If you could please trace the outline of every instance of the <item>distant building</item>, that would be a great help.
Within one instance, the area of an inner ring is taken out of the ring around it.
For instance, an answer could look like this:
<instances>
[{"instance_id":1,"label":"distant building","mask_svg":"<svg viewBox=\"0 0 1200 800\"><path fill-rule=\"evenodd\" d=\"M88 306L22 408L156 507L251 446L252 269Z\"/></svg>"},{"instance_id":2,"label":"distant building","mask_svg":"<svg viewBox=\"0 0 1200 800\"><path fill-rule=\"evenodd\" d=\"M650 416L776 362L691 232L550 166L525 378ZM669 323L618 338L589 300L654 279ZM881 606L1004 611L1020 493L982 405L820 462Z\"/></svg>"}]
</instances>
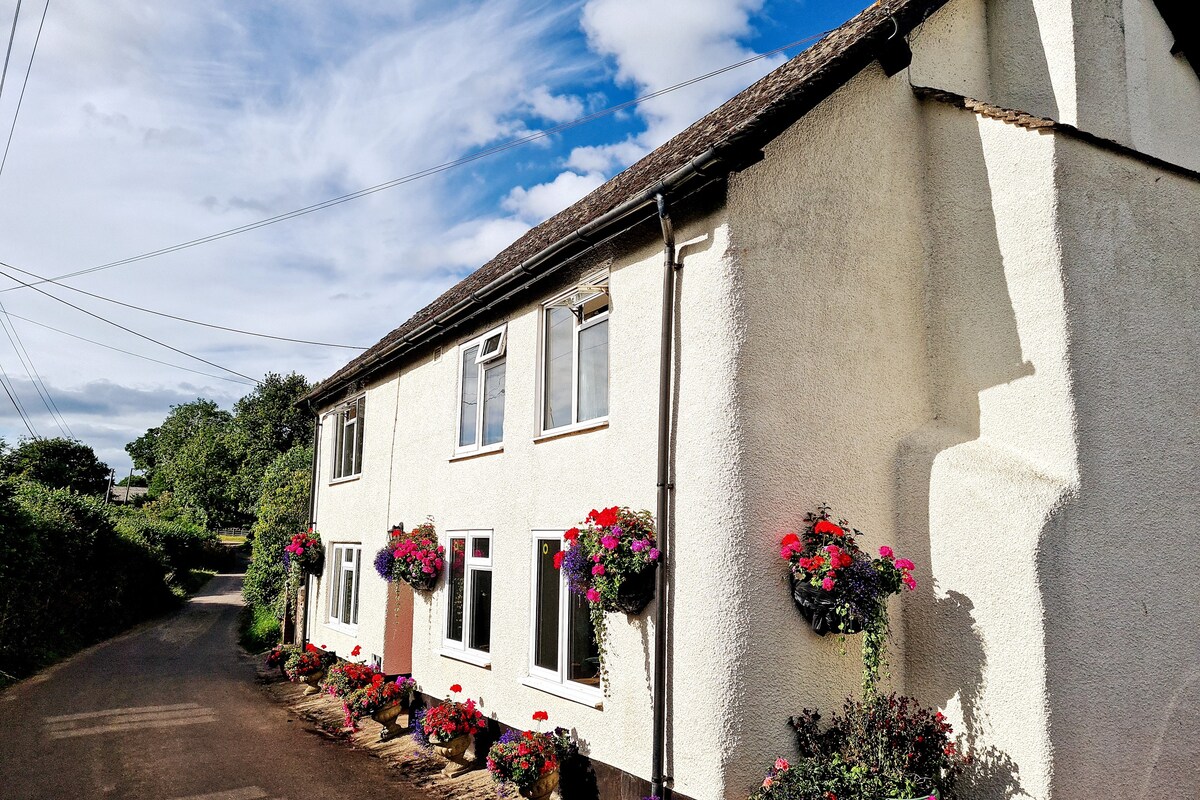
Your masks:
<instances>
[{"instance_id":1,"label":"distant building","mask_svg":"<svg viewBox=\"0 0 1200 800\"><path fill-rule=\"evenodd\" d=\"M703 800L745 797L775 757L795 752L785 718L805 707L833 709L857 687L857 659L805 628L791 604L778 542L820 501L917 562L919 589L896 608L892 670L898 688L942 709L990 767L977 797L1184 797L1199 784L1200 520L1200 322L1200 92L1194 35L1166 23L1176 4L1146 0L891 0L874 5L573 205L531 231L310 392L320 423L315 522L327 546L326 573L309 585L308 637L342 653L358 644L438 698L457 682L496 720L523 727L537 708L583 740L604 798L641 798L652 778L655 603L638 617L609 616L611 684L602 692L588 646L589 620L546 564L567 530L595 507L656 508L660 348L669 348L670 476L667 617L665 774L677 795ZM392 525L433 519L447 549L465 549L464 564L429 593L393 592L370 568ZM678 244L669 336L663 342L664 236L656 205L661 200Z\"/></svg>"},{"instance_id":2,"label":"distant building","mask_svg":"<svg viewBox=\"0 0 1200 800\"><path fill-rule=\"evenodd\" d=\"M111 486L109 492L109 502L117 504L127 504L134 501L137 498L144 497L148 492L148 488L135 486L131 487L121 486Z\"/></svg>"}]
</instances>

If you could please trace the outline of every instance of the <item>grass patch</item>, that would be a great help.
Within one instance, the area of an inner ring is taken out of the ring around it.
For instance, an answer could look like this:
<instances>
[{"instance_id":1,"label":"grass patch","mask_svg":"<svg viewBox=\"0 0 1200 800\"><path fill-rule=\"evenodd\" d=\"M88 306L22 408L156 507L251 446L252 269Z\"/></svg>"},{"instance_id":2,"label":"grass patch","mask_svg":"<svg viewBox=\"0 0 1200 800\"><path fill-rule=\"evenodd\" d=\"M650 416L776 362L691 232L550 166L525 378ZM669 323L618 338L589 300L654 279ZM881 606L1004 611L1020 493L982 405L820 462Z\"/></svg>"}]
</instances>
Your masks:
<instances>
[{"instance_id":1,"label":"grass patch","mask_svg":"<svg viewBox=\"0 0 1200 800\"><path fill-rule=\"evenodd\" d=\"M219 540L222 544L233 545L244 545L248 538L244 535L219 534L218 536Z\"/></svg>"},{"instance_id":2,"label":"grass patch","mask_svg":"<svg viewBox=\"0 0 1200 800\"><path fill-rule=\"evenodd\" d=\"M258 653L279 643L281 634L279 622L269 609L259 606L247 605L242 609L239 619L239 642L243 648L252 653Z\"/></svg>"},{"instance_id":3,"label":"grass patch","mask_svg":"<svg viewBox=\"0 0 1200 800\"><path fill-rule=\"evenodd\" d=\"M196 593L216 574L216 570L196 568L178 571L170 582L170 588L173 594L180 600L184 600Z\"/></svg>"}]
</instances>

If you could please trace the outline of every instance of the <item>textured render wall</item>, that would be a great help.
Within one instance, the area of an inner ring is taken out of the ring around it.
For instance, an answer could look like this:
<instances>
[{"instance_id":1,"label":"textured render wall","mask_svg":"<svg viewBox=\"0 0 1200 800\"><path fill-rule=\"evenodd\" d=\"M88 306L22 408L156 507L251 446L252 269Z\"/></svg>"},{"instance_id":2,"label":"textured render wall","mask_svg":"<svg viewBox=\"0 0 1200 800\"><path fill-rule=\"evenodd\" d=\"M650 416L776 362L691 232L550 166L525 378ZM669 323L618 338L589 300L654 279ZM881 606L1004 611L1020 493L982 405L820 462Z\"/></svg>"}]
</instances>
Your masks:
<instances>
[{"instance_id":1,"label":"textured render wall","mask_svg":"<svg viewBox=\"0 0 1200 800\"><path fill-rule=\"evenodd\" d=\"M1045 609L1050 733L1055 755L1054 800L1108 797L1193 799L1200 784L1200 493L1200 182L1062 138L1057 139L1057 169L1072 381L1078 430L1079 489L1045 533L1038 563Z\"/></svg>"},{"instance_id":2,"label":"textured render wall","mask_svg":"<svg viewBox=\"0 0 1200 800\"><path fill-rule=\"evenodd\" d=\"M535 443L536 304L521 309L508 317L504 452L451 462L456 431L458 364L457 341L437 362L428 357L369 391L362 480L328 486L328 444L323 450L318 522L326 542L348 536L365 542L359 640L365 649L383 646L384 585L369 564L391 524L402 521L410 527L431 514L440 533L461 529L493 529L494 575L491 669L440 656L446 597L441 590L415 596L413 673L425 693L443 697L454 682L480 701L485 713L510 725L527 726L533 710L548 710L551 723L574 729L592 758L649 779L651 732L649 672L653 643L653 603L635 620L616 614L609 618L611 691L601 710L521 685L529 666L532 530L571 528L591 509L613 504L654 510L662 247L653 236L627 239L630 247L611 265L610 427ZM729 304L731 269L726 259L726 230L720 219L712 216L681 226L678 235L686 267L678 309L687 331L679 368L686 377L677 400L685 409L678 426L680 460L678 522L683 542L708 530L737 495L727 478L736 414L730 400L733 336L720 309ZM687 576L677 585L677 606L686 615L675 641L682 672L671 714L685 732L672 759L680 792L701 800L719 797L721 733L715 698L736 693L726 680L731 657L720 632L735 623L712 598L716 585L733 580L732 557L717 541L711 547L678 549L672 575ZM353 642L318 623L312 639L346 650ZM546 300L559 289L547 286Z\"/></svg>"},{"instance_id":3,"label":"textured render wall","mask_svg":"<svg viewBox=\"0 0 1200 800\"><path fill-rule=\"evenodd\" d=\"M884 544L904 546L894 473L899 441L929 418L923 288L926 261L921 186L923 174L920 109L903 74L890 80L873 65L809 114L767 148L765 162L735 177L729 195L732 241L742 284L745 330L738 366L743 504L728 520L727 535L737 536L745 574L755 577L733 587L725 608L739 623L728 633L739 663L733 676L740 688L728 750L725 797L744 797L778 755L793 757L796 745L785 719L806 707L834 711L861 683L857 636L847 638L843 656L836 637L819 638L806 628L791 600L778 544L784 533L799 528L805 513L824 501L868 534L862 545L874 549ZM903 648L894 648L893 669L900 683L904 676ZM929 580L924 563L918 579Z\"/></svg>"},{"instance_id":4,"label":"textured render wall","mask_svg":"<svg viewBox=\"0 0 1200 800\"><path fill-rule=\"evenodd\" d=\"M1170 53L1174 38L1152 0L1125 0L1124 12L1126 72L1128 78L1128 106L1131 144L1137 149L1200 172L1200 79L1182 54L1173 57Z\"/></svg>"}]
</instances>

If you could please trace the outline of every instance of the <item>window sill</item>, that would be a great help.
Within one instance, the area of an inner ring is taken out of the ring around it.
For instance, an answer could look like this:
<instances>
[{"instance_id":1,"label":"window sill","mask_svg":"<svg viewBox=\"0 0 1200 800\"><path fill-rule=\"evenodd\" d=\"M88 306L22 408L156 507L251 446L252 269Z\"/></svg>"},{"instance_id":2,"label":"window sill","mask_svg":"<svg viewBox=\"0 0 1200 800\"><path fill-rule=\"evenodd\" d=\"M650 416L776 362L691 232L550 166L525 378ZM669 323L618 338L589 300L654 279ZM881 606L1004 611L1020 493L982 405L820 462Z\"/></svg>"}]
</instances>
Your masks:
<instances>
[{"instance_id":1,"label":"window sill","mask_svg":"<svg viewBox=\"0 0 1200 800\"><path fill-rule=\"evenodd\" d=\"M357 636L358 632L358 625L350 625L332 621L321 623L324 627L334 632L345 635L353 636Z\"/></svg>"},{"instance_id":2,"label":"window sill","mask_svg":"<svg viewBox=\"0 0 1200 800\"><path fill-rule=\"evenodd\" d=\"M601 691L575 687L533 676L526 676L522 681L522 685L531 688L541 691L599 710L603 710L603 697Z\"/></svg>"},{"instance_id":3,"label":"window sill","mask_svg":"<svg viewBox=\"0 0 1200 800\"><path fill-rule=\"evenodd\" d=\"M361 476L361 472L356 474L329 480L329 485L334 485L359 480Z\"/></svg>"},{"instance_id":4,"label":"window sill","mask_svg":"<svg viewBox=\"0 0 1200 800\"><path fill-rule=\"evenodd\" d=\"M477 651L457 650L444 648L438 653L442 657L467 663L489 670L491 669L491 663L490 654Z\"/></svg>"},{"instance_id":5,"label":"window sill","mask_svg":"<svg viewBox=\"0 0 1200 800\"><path fill-rule=\"evenodd\" d=\"M465 452L457 454L448 459L450 463L468 460L489 455L501 453L505 450L502 444L485 447L478 450Z\"/></svg>"},{"instance_id":6,"label":"window sill","mask_svg":"<svg viewBox=\"0 0 1200 800\"><path fill-rule=\"evenodd\" d=\"M584 423L564 427L548 431L533 439L535 444L589 432L608 428L609 424L608 417L596 420L590 420Z\"/></svg>"}]
</instances>

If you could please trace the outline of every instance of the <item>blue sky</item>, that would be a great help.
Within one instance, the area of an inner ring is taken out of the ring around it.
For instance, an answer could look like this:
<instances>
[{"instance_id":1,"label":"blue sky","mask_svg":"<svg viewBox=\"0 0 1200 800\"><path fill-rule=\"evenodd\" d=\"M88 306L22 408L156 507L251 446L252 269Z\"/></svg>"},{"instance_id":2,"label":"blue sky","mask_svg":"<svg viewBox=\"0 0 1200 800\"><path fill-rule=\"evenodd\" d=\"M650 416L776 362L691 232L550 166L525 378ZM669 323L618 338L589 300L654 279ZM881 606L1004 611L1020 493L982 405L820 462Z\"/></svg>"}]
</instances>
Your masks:
<instances>
[{"instance_id":1,"label":"blue sky","mask_svg":"<svg viewBox=\"0 0 1200 800\"><path fill-rule=\"evenodd\" d=\"M132 0L55 0L49 9L0 186L0 260L44 277L61 275L232 228L462 157L833 28L867 3L764 0L582 0L572 3L489 0L485 2L234 2L146 4ZM369 345L538 222L582 196L783 60L775 56L563 133L447 172L277 225L65 281L75 287L145 307L231 327L321 341ZM250 387L210 375L234 376L145 341L20 286L0 295L21 342L72 431L121 472L130 466L122 446L162 419L171 405L205 396L228 407ZM167 320L47 285L49 291L108 319L244 375L298 371L318 381L352 357L353 352L239 336ZM7 82L0 97L0 137L8 133L41 14L41 0L22 5ZM0 336L0 362L39 435L60 434L6 336ZM6 397L0 394L0 435L12 444L27 431ZM204 373L187 372L104 349L40 326L47 326ZM11 22L15 0L0 0L0 21Z\"/></svg>"}]
</instances>

